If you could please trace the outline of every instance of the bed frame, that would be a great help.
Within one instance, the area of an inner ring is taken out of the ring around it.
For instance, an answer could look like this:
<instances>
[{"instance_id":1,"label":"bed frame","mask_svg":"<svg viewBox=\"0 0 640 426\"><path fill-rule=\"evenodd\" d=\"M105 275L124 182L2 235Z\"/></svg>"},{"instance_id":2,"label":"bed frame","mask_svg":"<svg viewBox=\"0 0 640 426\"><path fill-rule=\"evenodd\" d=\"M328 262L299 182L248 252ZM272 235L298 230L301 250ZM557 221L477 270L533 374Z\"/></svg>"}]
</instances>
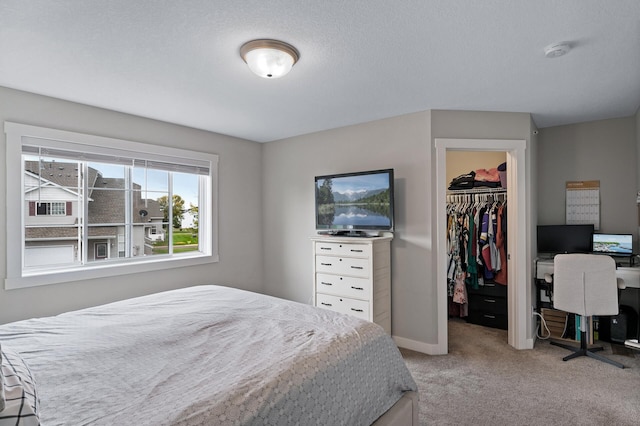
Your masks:
<instances>
[{"instance_id":1,"label":"bed frame","mask_svg":"<svg viewBox=\"0 0 640 426\"><path fill-rule=\"evenodd\" d=\"M396 402L390 409L373 423L374 426L405 426L410 425L415 426L419 426L419 415L418 396L417 392L406 392L401 399Z\"/></svg>"}]
</instances>

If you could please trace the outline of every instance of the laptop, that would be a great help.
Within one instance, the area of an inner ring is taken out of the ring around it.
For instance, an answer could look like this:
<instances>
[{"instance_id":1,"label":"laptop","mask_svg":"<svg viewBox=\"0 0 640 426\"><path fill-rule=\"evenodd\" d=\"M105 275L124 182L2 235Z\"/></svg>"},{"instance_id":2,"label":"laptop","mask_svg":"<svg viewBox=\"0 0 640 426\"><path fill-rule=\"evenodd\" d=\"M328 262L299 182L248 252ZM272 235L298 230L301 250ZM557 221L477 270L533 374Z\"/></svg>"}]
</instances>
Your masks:
<instances>
[{"instance_id":1,"label":"laptop","mask_svg":"<svg viewBox=\"0 0 640 426\"><path fill-rule=\"evenodd\" d=\"M632 248L632 234L606 234L594 233L592 239L593 237L592 252L598 254L604 254L612 256L620 256L625 257L633 255Z\"/></svg>"}]
</instances>

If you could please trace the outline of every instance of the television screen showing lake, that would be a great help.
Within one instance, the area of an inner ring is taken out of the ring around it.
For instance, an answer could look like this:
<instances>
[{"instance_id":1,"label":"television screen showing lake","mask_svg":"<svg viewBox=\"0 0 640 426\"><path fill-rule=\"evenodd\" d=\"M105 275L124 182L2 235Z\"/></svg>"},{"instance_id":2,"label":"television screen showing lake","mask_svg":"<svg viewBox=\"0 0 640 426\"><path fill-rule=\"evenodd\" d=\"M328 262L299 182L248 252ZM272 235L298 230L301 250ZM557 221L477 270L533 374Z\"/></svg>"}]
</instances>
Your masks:
<instances>
[{"instance_id":1,"label":"television screen showing lake","mask_svg":"<svg viewBox=\"0 0 640 426\"><path fill-rule=\"evenodd\" d=\"M390 226L390 218L382 213L358 206L335 206L335 213L332 225L339 226L347 226L351 225L356 226Z\"/></svg>"},{"instance_id":2,"label":"television screen showing lake","mask_svg":"<svg viewBox=\"0 0 640 426\"><path fill-rule=\"evenodd\" d=\"M386 170L373 173L365 173L353 175L325 177L316 177L316 229L392 229L393 225L393 176L390 170Z\"/></svg>"}]
</instances>

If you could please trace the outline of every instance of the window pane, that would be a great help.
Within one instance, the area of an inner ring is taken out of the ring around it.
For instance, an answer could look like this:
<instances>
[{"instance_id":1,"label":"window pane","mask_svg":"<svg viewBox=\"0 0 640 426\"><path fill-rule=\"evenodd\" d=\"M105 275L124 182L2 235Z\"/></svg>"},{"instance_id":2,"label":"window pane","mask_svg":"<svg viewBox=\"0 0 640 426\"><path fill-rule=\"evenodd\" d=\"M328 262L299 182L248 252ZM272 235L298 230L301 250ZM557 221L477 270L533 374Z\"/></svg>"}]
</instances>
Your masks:
<instances>
[{"instance_id":1,"label":"window pane","mask_svg":"<svg viewBox=\"0 0 640 426\"><path fill-rule=\"evenodd\" d=\"M134 223L141 224L144 234L144 255L168 254L168 245L167 241L168 235L167 219L165 218L166 208L166 201L168 198L168 192L146 192L147 198L134 200Z\"/></svg>"},{"instance_id":2,"label":"window pane","mask_svg":"<svg viewBox=\"0 0 640 426\"><path fill-rule=\"evenodd\" d=\"M180 253L194 251L199 251L198 234L193 232L189 229L184 229L182 230L173 230L173 253Z\"/></svg>"},{"instance_id":3,"label":"window pane","mask_svg":"<svg viewBox=\"0 0 640 426\"><path fill-rule=\"evenodd\" d=\"M166 171L149 169L142 167L132 167L133 183L133 222L140 225L135 227L136 231L140 230L143 234L143 255L148 256L169 253L168 240L168 229L166 225L168 220L168 209L167 202L168 198L170 173Z\"/></svg>"},{"instance_id":4,"label":"window pane","mask_svg":"<svg viewBox=\"0 0 640 426\"><path fill-rule=\"evenodd\" d=\"M90 197L88 209L88 224L112 224L114 223L123 224L127 223L125 215L126 211L126 197L127 191L114 188L109 188L109 182L101 189L96 188L90 191L89 197Z\"/></svg>"},{"instance_id":5,"label":"window pane","mask_svg":"<svg viewBox=\"0 0 640 426\"><path fill-rule=\"evenodd\" d=\"M44 216L50 214L50 203L42 202L36 202L36 215L39 216Z\"/></svg>"},{"instance_id":6,"label":"window pane","mask_svg":"<svg viewBox=\"0 0 640 426\"><path fill-rule=\"evenodd\" d=\"M178 173L172 173L173 179L173 189L175 201L181 204L174 209L180 213L179 222L180 228L176 227L178 221L174 220L174 227L180 231L174 230L173 237L174 253L190 252L199 250L198 232L199 192L199 176L194 174Z\"/></svg>"},{"instance_id":7,"label":"window pane","mask_svg":"<svg viewBox=\"0 0 640 426\"><path fill-rule=\"evenodd\" d=\"M89 172L89 177L88 186L90 187L94 186L93 183L97 178L116 179L124 179L126 175L126 166L121 165L104 163L96 162L88 162ZM96 186L100 187L99 182Z\"/></svg>"},{"instance_id":8,"label":"window pane","mask_svg":"<svg viewBox=\"0 0 640 426\"><path fill-rule=\"evenodd\" d=\"M169 254L169 244L168 240L170 233L168 223L160 221L146 228L148 245L145 249L145 254L154 255L165 255ZM155 234L153 234L153 230L155 230Z\"/></svg>"},{"instance_id":9,"label":"window pane","mask_svg":"<svg viewBox=\"0 0 640 426\"><path fill-rule=\"evenodd\" d=\"M146 169L143 167L133 167L133 181L140 186L140 190L145 191L151 191L168 192L169 184L169 172L160 170L150 169Z\"/></svg>"},{"instance_id":10,"label":"window pane","mask_svg":"<svg viewBox=\"0 0 640 426\"><path fill-rule=\"evenodd\" d=\"M25 213L27 217L26 225L66 225L74 223L73 210L81 193L78 187L78 163L59 159L41 158L30 156L23 156L23 165L25 173L24 180L24 187ZM48 216L63 216L58 218L46 217Z\"/></svg>"},{"instance_id":11,"label":"window pane","mask_svg":"<svg viewBox=\"0 0 640 426\"><path fill-rule=\"evenodd\" d=\"M65 210L66 203L62 202L53 202L49 205L51 205L50 211L51 211L50 215L62 215L62 216L66 215L66 208Z\"/></svg>"},{"instance_id":12,"label":"window pane","mask_svg":"<svg viewBox=\"0 0 640 426\"><path fill-rule=\"evenodd\" d=\"M130 254L127 257L127 231L123 224L118 226L88 226L88 233L87 262L92 262L98 260L116 260L120 258L144 256L144 236L142 227L132 227L132 245ZM96 252L96 249L106 248L106 257L101 257L102 252Z\"/></svg>"},{"instance_id":13,"label":"window pane","mask_svg":"<svg viewBox=\"0 0 640 426\"><path fill-rule=\"evenodd\" d=\"M197 228L197 217L199 201L199 176L193 174L173 173L173 193L178 196L182 203L180 209L180 228Z\"/></svg>"},{"instance_id":14,"label":"window pane","mask_svg":"<svg viewBox=\"0 0 640 426\"><path fill-rule=\"evenodd\" d=\"M51 226L47 227L37 226L25 227L25 267L60 266L66 266L75 264L79 262L78 256L79 236L78 227L57 227Z\"/></svg>"}]
</instances>

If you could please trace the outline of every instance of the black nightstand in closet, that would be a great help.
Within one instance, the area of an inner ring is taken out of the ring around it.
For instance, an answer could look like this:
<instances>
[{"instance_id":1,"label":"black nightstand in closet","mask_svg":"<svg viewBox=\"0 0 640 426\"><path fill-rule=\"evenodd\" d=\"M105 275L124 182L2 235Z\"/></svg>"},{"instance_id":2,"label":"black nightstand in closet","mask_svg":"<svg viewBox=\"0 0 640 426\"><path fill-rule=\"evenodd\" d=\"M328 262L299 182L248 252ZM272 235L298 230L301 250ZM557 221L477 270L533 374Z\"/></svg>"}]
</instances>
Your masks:
<instances>
[{"instance_id":1,"label":"black nightstand in closet","mask_svg":"<svg viewBox=\"0 0 640 426\"><path fill-rule=\"evenodd\" d=\"M508 329L507 298L507 286L498 284L491 282L486 282L476 290L467 285L468 307L468 313L467 322L495 328Z\"/></svg>"}]
</instances>

